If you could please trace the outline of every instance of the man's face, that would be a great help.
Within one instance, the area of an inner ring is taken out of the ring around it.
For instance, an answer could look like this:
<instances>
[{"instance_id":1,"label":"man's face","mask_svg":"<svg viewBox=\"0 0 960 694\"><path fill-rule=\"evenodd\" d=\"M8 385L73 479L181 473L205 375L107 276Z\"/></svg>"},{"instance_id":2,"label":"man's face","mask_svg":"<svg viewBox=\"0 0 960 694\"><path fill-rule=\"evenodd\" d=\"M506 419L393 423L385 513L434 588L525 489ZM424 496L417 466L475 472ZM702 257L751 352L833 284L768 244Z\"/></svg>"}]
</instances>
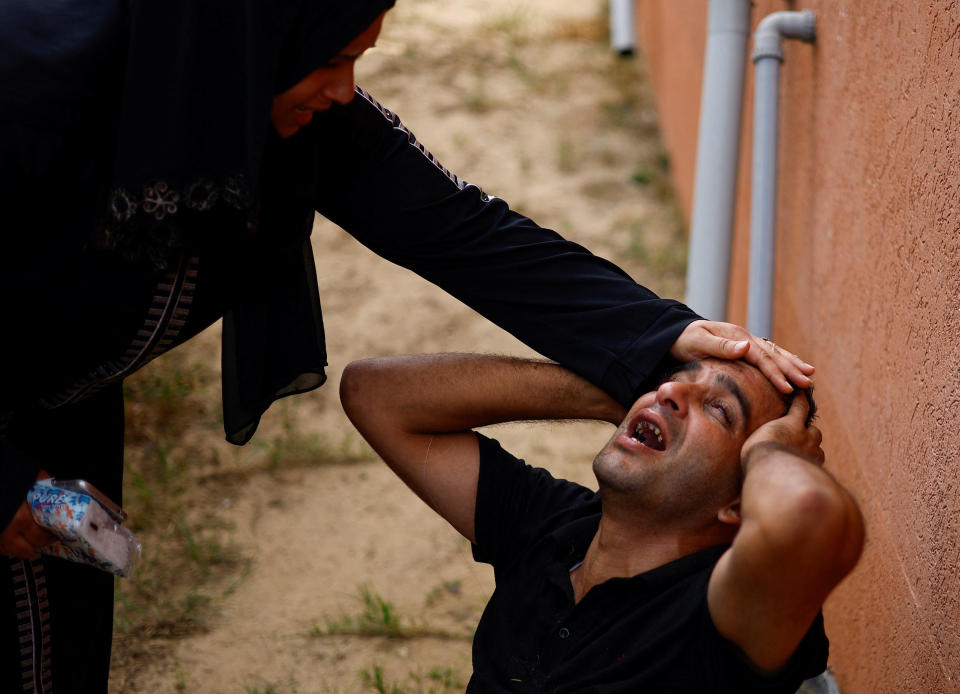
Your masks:
<instances>
[{"instance_id":1,"label":"man's face","mask_svg":"<svg viewBox=\"0 0 960 694\"><path fill-rule=\"evenodd\" d=\"M686 516L699 510L716 510L731 502L739 495L740 473L740 450L747 437L760 425L782 415L784 411L783 399L761 372L744 362L708 359L689 364L657 388L637 400L611 439L594 461L594 470L603 491L636 497L637 503Z\"/></svg>"}]
</instances>

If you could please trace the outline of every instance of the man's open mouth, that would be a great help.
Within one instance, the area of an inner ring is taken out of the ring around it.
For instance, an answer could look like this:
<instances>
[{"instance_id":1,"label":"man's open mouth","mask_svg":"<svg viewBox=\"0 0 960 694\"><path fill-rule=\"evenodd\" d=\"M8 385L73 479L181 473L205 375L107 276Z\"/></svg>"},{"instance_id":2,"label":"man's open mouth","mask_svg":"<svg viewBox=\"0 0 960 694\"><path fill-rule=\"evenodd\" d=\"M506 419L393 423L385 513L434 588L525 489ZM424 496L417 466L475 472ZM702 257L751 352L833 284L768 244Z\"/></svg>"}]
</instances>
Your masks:
<instances>
[{"instance_id":1,"label":"man's open mouth","mask_svg":"<svg viewBox=\"0 0 960 694\"><path fill-rule=\"evenodd\" d=\"M645 446L658 451L665 451L665 446L664 437L660 427L653 423L645 420L640 420L631 436Z\"/></svg>"}]
</instances>

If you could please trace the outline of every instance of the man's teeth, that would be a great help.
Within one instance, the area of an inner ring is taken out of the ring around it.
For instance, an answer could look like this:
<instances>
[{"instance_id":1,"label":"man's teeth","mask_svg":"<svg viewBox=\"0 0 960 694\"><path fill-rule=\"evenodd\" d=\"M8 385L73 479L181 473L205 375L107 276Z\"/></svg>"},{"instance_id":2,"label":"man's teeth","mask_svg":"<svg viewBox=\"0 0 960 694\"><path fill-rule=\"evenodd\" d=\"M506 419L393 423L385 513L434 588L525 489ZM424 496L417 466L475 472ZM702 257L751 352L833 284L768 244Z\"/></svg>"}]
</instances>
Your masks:
<instances>
[{"instance_id":1,"label":"man's teeth","mask_svg":"<svg viewBox=\"0 0 960 694\"><path fill-rule=\"evenodd\" d=\"M635 435L640 441L645 443L648 435L651 435L651 441L654 436L659 444L663 444L663 438L662 433L659 427L651 422L642 421L636 426Z\"/></svg>"}]
</instances>

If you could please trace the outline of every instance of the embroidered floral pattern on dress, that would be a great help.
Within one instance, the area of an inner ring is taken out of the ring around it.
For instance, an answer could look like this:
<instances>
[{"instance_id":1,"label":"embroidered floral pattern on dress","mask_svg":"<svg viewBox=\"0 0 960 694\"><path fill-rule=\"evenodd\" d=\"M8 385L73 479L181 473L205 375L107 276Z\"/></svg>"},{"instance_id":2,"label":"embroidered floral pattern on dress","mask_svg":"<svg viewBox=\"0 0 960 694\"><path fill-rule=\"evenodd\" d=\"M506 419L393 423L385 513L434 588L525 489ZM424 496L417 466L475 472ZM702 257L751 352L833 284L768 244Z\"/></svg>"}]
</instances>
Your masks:
<instances>
[{"instance_id":1,"label":"embroidered floral pattern on dress","mask_svg":"<svg viewBox=\"0 0 960 694\"><path fill-rule=\"evenodd\" d=\"M243 209L249 206L251 200L244 176L235 176L227 179L223 189L223 198L229 204L235 207Z\"/></svg>"},{"instance_id":2,"label":"embroidered floral pattern on dress","mask_svg":"<svg viewBox=\"0 0 960 694\"><path fill-rule=\"evenodd\" d=\"M227 177L220 185L208 179L200 179L180 189L175 188L165 181L155 181L143 188L142 195L123 188L114 188L110 201L110 209L114 222L125 223L141 212L159 221L184 209L203 212L210 210L220 201L238 210L246 209L251 205L252 198L246 179L243 175Z\"/></svg>"},{"instance_id":3,"label":"embroidered floral pattern on dress","mask_svg":"<svg viewBox=\"0 0 960 694\"><path fill-rule=\"evenodd\" d=\"M190 185L187 189L184 201L187 207L199 211L205 211L211 209L217 202L219 195L213 182L205 179L202 179Z\"/></svg>"},{"instance_id":4,"label":"embroidered floral pattern on dress","mask_svg":"<svg viewBox=\"0 0 960 694\"><path fill-rule=\"evenodd\" d=\"M132 218L136 211L137 203L135 199L122 189L116 189L111 201L111 210L115 219L122 222L127 221Z\"/></svg>"},{"instance_id":5,"label":"embroidered floral pattern on dress","mask_svg":"<svg viewBox=\"0 0 960 694\"><path fill-rule=\"evenodd\" d=\"M143 208L146 213L154 216L157 220L161 220L168 214L175 214L178 208L177 204L180 198L179 193L170 189L166 183L160 182L152 186L145 188L144 195Z\"/></svg>"}]
</instances>

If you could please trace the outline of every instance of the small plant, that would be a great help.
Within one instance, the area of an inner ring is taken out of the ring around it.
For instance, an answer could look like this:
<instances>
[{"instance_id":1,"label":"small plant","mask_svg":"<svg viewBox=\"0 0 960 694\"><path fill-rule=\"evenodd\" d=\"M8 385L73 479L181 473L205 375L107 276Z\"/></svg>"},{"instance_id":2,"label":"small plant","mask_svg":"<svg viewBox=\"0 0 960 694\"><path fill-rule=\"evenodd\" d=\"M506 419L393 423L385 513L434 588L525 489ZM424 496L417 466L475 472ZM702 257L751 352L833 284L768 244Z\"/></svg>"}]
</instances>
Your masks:
<instances>
[{"instance_id":1,"label":"small plant","mask_svg":"<svg viewBox=\"0 0 960 694\"><path fill-rule=\"evenodd\" d=\"M436 603L445 593L456 595L460 594L462 587L462 582L459 580L445 581L438 585L433 587L427 594L425 600L426 606L430 606Z\"/></svg>"},{"instance_id":2,"label":"small plant","mask_svg":"<svg viewBox=\"0 0 960 694\"><path fill-rule=\"evenodd\" d=\"M531 69L527 63L522 60L515 52L511 52L507 59L507 66L530 88L539 90L543 89L545 80Z\"/></svg>"},{"instance_id":3,"label":"small plant","mask_svg":"<svg viewBox=\"0 0 960 694\"><path fill-rule=\"evenodd\" d=\"M465 685L450 666L444 667L434 667L429 670L426 675L426 679L428 680L429 694L439 694L440 692L457 691L463 691ZM414 677L418 682L422 682L422 678ZM432 684L439 685L440 689L435 688Z\"/></svg>"},{"instance_id":4,"label":"small plant","mask_svg":"<svg viewBox=\"0 0 960 694\"><path fill-rule=\"evenodd\" d=\"M177 664L175 672L176 679L175 686L176 691L182 691L186 690L187 686L186 675L183 670L181 666Z\"/></svg>"},{"instance_id":5,"label":"small plant","mask_svg":"<svg viewBox=\"0 0 960 694\"><path fill-rule=\"evenodd\" d=\"M413 625L404 623L393 604L375 592L366 584L359 586L357 599L361 602L362 609L356 616L345 615L338 619L326 619L324 627L316 626L309 632L309 636L322 637L340 635L402 639L429 637L449 639L468 639L470 636L431 628L425 625Z\"/></svg>"},{"instance_id":6,"label":"small plant","mask_svg":"<svg viewBox=\"0 0 960 694\"><path fill-rule=\"evenodd\" d=\"M365 670L360 672L360 678L362 683L379 694L404 694L404 692L398 685L394 684L389 685L385 682L383 669L380 665L374 664L370 670Z\"/></svg>"},{"instance_id":7,"label":"small plant","mask_svg":"<svg viewBox=\"0 0 960 694\"><path fill-rule=\"evenodd\" d=\"M355 616L344 616L337 620L326 620L326 634L344 634L385 636L394 638L399 637L404 637L406 629L402 626L393 604L371 590L367 584L359 587L359 597L362 607L361 612Z\"/></svg>"},{"instance_id":8,"label":"small plant","mask_svg":"<svg viewBox=\"0 0 960 694\"><path fill-rule=\"evenodd\" d=\"M289 682L289 689L284 689L281 684L271 683L261 685L249 686L245 686L245 694L283 694L287 692L290 694L297 694L299 690L295 679L291 674Z\"/></svg>"},{"instance_id":9,"label":"small plant","mask_svg":"<svg viewBox=\"0 0 960 694\"><path fill-rule=\"evenodd\" d=\"M450 667L440 668L434 667L428 673L429 678L439 682L446 688L458 688L464 686L456 677L453 671Z\"/></svg>"},{"instance_id":10,"label":"small plant","mask_svg":"<svg viewBox=\"0 0 960 694\"><path fill-rule=\"evenodd\" d=\"M258 442L253 445L266 453L266 470L288 469L295 467L310 467L323 464L346 464L372 460L376 459L376 455L362 439L352 434L345 434L338 443L330 441L327 437L315 432L305 433L297 426L288 401L280 402L281 431L268 442Z\"/></svg>"},{"instance_id":11,"label":"small plant","mask_svg":"<svg viewBox=\"0 0 960 694\"><path fill-rule=\"evenodd\" d=\"M450 667L433 667L424 675L413 672L408 673L409 684L405 686L397 683L388 682L383 667L378 664L373 664L370 669L360 671L360 679L363 684L378 694L445 694L449 692L462 692L465 686L462 681Z\"/></svg>"}]
</instances>

